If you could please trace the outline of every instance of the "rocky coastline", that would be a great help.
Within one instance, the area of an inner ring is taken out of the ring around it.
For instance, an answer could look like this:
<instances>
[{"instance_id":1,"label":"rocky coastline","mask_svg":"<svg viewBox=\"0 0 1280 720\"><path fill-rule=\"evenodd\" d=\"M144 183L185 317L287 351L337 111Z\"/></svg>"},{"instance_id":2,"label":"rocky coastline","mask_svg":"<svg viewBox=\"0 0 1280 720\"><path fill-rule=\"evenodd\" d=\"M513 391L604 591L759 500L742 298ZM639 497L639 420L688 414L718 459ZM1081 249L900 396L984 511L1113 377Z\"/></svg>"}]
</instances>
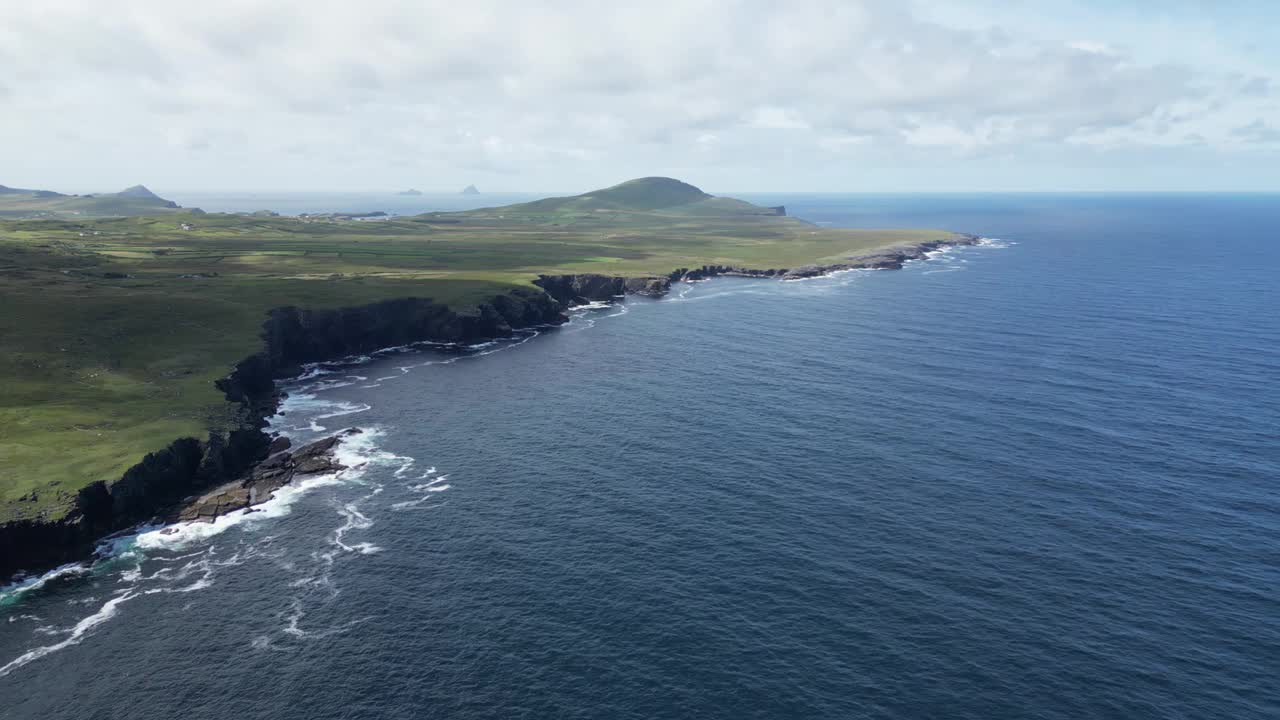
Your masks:
<instances>
[{"instance_id":1,"label":"rocky coastline","mask_svg":"<svg viewBox=\"0 0 1280 720\"><path fill-rule=\"evenodd\" d=\"M347 469L335 456L336 449L345 438L363 433L359 428L351 428L293 450L289 439L283 436L275 438L268 450L268 457L255 465L246 476L216 488L196 498L186 500L165 518L169 522L212 522L218 517L243 509L250 509L271 499L276 491L292 482L297 478L332 473Z\"/></svg>"},{"instance_id":2,"label":"rocky coastline","mask_svg":"<svg viewBox=\"0 0 1280 720\"><path fill-rule=\"evenodd\" d=\"M466 345L509 336L521 328L561 324L567 321L563 305L541 291L518 288L463 312L425 298L403 298L350 308L312 310L290 307L271 310L262 330L263 350L241 361L217 386L238 409L230 428L212 432L204 439L185 437L149 454L118 478L93 482L79 491L73 508L60 519L22 519L0 524L0 585L19 572L33 573L89 557L99 539L148 521L165 519L177 508L211 489L252 476L253 468L270 457L273 438L263 431L281 399L275 381L299 375L304 364L368 353L384 348L428 341Z\"/></svg>"},{"instance_id":3,"label":"rocky coastline","mask_svg":"<svg viewBox=\"0 0 1280 720\"><path fill-rule=\"evenodd\" d=\"M231 511L259 504L296 476L342 469L332 455L338 435L290 452L263 430L281 400L275 381L299 375L305 364L337 359L420 342L468 344L512 336L519 329L566 323L565 308L633 295L661 298L678 282L693 282L720 276L797 280L850 269L900 269L905 263L947 246L977 244L977 236L961 235L951 239L896 246L844 258L837 263L789 268L760 269L715 265L679 269L661 276L627 277L592 274L543 275L533 282L540 290L517 288L463 312L425 298L400 298L352 308L313 310L294 307L271 309L262 330L263 350L242 360L217 386L237 408L237 420L230 429L214 432L204 439L184 437L149 455L117 479L96 481L79 491L73 510L57 520L25 519L0 524L0 583L20 572L36 572L89 557L98 540L150 520L209 520Z\"/></svg>"},{"instance_id":4,"label":"rocky coastline","mask_svg":"<svg viewBox=\"0 0 1280 720\"><path fill-rule=\"evenodd\" d=\"M658 298L665 296L674 283L699 281L716 277L774 278L784 280L797 280L817 277L835 272L859 269L900 269L909 261L925 258L928 253L950 246L976 245L981 239L976 235L959 234L949 239L884 247L867 253L850 255L834 263L787 268L755 269L736 266L706 265L695 268L680 268L664 276L633 277L611 276L597 274L541 275L534 283L557 301L569 306L612 300L629 294Z\"/></svg>"}]
</instances>

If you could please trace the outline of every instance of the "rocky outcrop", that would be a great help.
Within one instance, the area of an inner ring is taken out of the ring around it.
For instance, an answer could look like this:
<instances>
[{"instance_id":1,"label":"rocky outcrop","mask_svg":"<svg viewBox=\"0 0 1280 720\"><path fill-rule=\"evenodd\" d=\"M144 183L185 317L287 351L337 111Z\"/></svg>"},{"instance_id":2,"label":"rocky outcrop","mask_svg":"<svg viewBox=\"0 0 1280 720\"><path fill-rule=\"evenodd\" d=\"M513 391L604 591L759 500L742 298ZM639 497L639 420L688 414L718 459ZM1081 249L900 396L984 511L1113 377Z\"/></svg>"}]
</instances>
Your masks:
<instances>
[{"instance_id":1,"label":"rocky outcrop","mask_svg":"<svg viewBox=\"0 0 1280 720\"><path fill-rule=\"evenodd\" d=\"M547 295L568 306L582 305L592 302L608 302L627 295L638 295L659 298L668 293L673 278L669 276L647 276L627 277L592 274L574 274L570 275L543 275L533 282L545 291Z\"/></svg>"},{"instance_id":2,"label":"rocky outcrop","mask_svg":"<svg viewBox=\"0 0 1280 720\"><path fill-rule=\"evenodd\" d=\"M531 289L518 288L462 313L428 298L405 298L349 308L311 310L292 307L272 309L263 327L263 350L241 361L216 385L238 409L229 429L212 433L206 439L181 438L149 455L118 478L93 482L79 492L75 505L65 516L54 520L26 519L0 524L0 582L21 570L37 571L88 556L98 538L161 515L187 498L241 478L254 464L266 458L273 440L263 430L279 402L274 380L298 374L303 363L325 361L423 341L468 343L509 336L517 329L564 323L563 305L548 294Z\"/></svg>"},{"instance_id":3,"label":"rocky outcrop","mask_svg":"<svg viewBox=\"0 0 1280 720\"><path fill-rule=\"evenodd\" d=\"M311 443L291 452L283 451L271 454L267 459L256 465L247 476L221 486L199 497L186 499L168 519L172 521L201 521L210 522L222 515L261 504L272 498L275 491L301 477L333 473L347 468L334 457L334 451L343 438L360 433L360 429L350 429L339 434Z\"/></svg>"},{"instance_id":4,"label":"rocky outcrop","mask_svg":"<svg viewBox=\"0 0 1280 720\"><path fill-rule=\"evenodd\" d=\"M585 304L594 301L610 301L625 294L627 278L594 274L573 274L571 275L540 276L533 283L542 288L549 296L562 303L569 305Z\"/></svg>"},{"instance_id":5,"label":"rocky outcrop","mask_svg":"<svg viewBox=\"0 0 1280 720\"><path fill-rule=\"evenodd\" d=\"M101 537L152 518L157 511L211 484L243 472L264 454L271 439L260 430L266 421L248 422L249 412L241 408L243 426L228 432L212 433L203 441L188 437L177 439L165 448L150 454L115 480L94 482L78 491L74 508L65 516L56 520L27 519L0 524L0 581L21 570L33 571L44 569L84 557Z\"/></svg>"},{"instance_id":6,"label":"rocky outcrop","mask_svg":"<svg viewBox=\"0 0 1280 720\"><path fill-rule=\"evenodd\" d=\"M661 297L668 293L671 285L671 277L637 277L627 278L624 283L624 293L657 298Z\"/></svg>"},{"instance_id":7,"label":"rocky outcrop","mask_svg":"<svg viewBox=\"0 0 1280 720\"><path fill-rule=\"evenodd\" d=\"M674 271L667 277L674 282L693 282L721 276L764 278L769 277L777 277L785 273L787 269L752 269L734 266L716 265L705 265L697 268L682 268Z\"/></svg>"}]
</instances>

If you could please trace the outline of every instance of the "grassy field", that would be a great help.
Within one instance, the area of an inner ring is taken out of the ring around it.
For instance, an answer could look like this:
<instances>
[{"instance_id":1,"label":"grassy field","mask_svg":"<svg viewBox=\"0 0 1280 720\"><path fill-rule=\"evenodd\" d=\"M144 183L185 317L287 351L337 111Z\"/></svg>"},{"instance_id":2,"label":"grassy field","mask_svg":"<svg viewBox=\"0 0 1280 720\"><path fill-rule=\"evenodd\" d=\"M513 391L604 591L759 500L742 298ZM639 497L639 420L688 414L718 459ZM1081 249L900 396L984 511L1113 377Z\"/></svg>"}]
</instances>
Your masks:
<instances>
[{"instance_id":1,"label":"grassy field","mask_svg":"<svg viewBox=\"0 0 1280 720\"><path fill-rule=\"evenodd\" d=\"M761 208L722 198L700 198L633 202L629 197L537 203L466 212L365 221L174 212L161 216L0 222L0 373L0 520L63 514L76 490L95 480L115 478L145 455L184 435L200 437L230 421L232 409L213 385L237 361L260 348L258 333L268 309L279 306L340 307L405 296L428 297L456 306L469 306L547 273L664 274L676 268L716 263L771 269L823 262L875 247L948 237L944 230L869 231L822 229L792 218L764 215Z\"/></svg>"}]
</instances>

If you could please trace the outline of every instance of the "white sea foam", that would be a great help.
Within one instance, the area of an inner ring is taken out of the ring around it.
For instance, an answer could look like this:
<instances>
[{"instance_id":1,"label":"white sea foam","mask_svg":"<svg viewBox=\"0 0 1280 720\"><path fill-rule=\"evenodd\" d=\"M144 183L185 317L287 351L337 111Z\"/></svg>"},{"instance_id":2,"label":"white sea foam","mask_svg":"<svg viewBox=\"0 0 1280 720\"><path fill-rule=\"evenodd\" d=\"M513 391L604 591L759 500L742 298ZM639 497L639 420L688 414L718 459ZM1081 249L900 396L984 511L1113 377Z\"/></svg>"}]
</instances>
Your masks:
<instances>
[{"instance_id":1,"label":"white sea foam","mask_svg":"<svg viewBox=\"0 0 1280 720\"><path fill-rule=\"evenodd\" d=\"M317 398L315 392L296 392L288 395L282 402L277 414L268 419L268 425L274 431L288 436L290 432L306 431L317 433L325 432L327 428L317 421L367 412L373 408L367 404ZM289 419L300 415L307 419L308 425L289 424Z\"/></svg>"},{"instance_id":2,"label":"white sea foam","mask_svg":"<svg viewBox=\"0 0 1280 720\"><path fill-rule=\"evenodd\" d=\"M784 278L783 282L788 285L793 286L801 284L815 285L824 287L828 286L830 282L824 283L820 281L830 281L834 279L841 279L861 276L877 270L873 268L846 268L844 269L833 269L814 276L794 278Z\"/></svg>"},{"instance_id":3,"label":"white sea foam","mask_svg":"<svg viewBox=\"0 0 1280 720\"><path fill-rule=\"evenodd\" d=\"M341 378L328 379L315 382L310 385L308 389L312 391L324 391L351 386L368 379L367 377L358 375L346 375Z\"/></svg>"},{"instance_id":4,"label":"white sea foam","mask_svg":"<svg viewBox=\"0 0 1280 720\"><path fill-rule=\"evenodd\" d=\"M44 587L49 583L59 579L84 575L89 572L89 567L83 563L71 563L57 568L41 575L24 578L8 585L0 588L0 607L14 603L26 594L36 591Z\"/></svg>"},{"instance_id":5,"label":"white sea foam","mask_svg":"<svg viewBox=\"0 0 1280 720\"><path fill-rule=\"evenodd\" d=\"M995 238L982 237L977 242L978 247L994 248L998 249L1005 248L1018 244L1014 241Z\"/></svg>"},{"instance_id":6,"label":"white sea foam","mask_svg":"<svg viewBox=\"0 0 1280 720\"><path fill-rule=\"evenodd\" d=\"M343 525L336 529L332 537L333 544L347 552L357 552L363 554L371 554L381 551L381 548L369 543L360 543L350 546L343 541L349 531L367 529L375 523L361 512L354 503L347 503L340 508L339 513L346 519Z\"/></svg>"},{"instance_id":7,"label":"white sea foam","mask_svg":"<svg viewBox=\"0 0 1280 720\"><path fill-rule=\"evenodd\" d=\"M407 489L414 492L437 492L450 486L445 483L442 489L440 485L444 483L450 475L444 474L426 483L417 484L408 486Z\"/></svg>"},{"instance_id":8,"label":"white sea foam","mask_svg":"<svg viewBox=\"0 0 1280 720\"><path fill-rule=\"evenodd\" d=\"M326 419L360 413L366 412L372 409L372 406L364 403L356 403L336 402L337 410L315 416L315 419Z\"/></svg>"},{"instance_id":9,"label":"white sea foam","mask_svg":"<svg viewBox=\"0 0 1280 720\"><path fill-rule=\"evenodd\" d=\"M390 508L396 511L419 510L433 509L445 505L445 502L434 502L435 498L431 496L426 496L415 500L398 502L391 505Z\"/></svg>"},{"instance_id":10,"label":"white sea foam","mask_svg":"<svg viewBox=\"0 0 1280 720\"><path fill-rule=\"evenodd\" d=\"M436 494L451 489L452 485L448 484L449 474L441 474L437 475L434 467L414 479L429 481L413 483L406 486L406 490L422 495L417 499L393 503L390 508L395 511L426 509L437 507L444 504L435 502Z\"/></svg>"},{"instance_id":11,"label":"white sea foam","mask_svg":"<svg viewBox=\"0 0 1280 720\"><path fill-rule=\"evenodd\" d=\"M137 596L136 592L122 591L122 593L103 604L97 612L81 620L72 628L66 638L57 643L32 649L14 659L0 668L0 677L4 677L14 670L66 647L77 644L95 628L115 616L120 605Z\"/></svg>"},{"instance_id":12,"label":"white sea foam","mask_svg":"<svg viewBox=\"0 0 1280 720\"><path fill-rule=\"evenodd\" d=\"M403 464L393 472L393 477L399 478L404 476L412 468L415 463L414 458L407 458Z\"/></svg>"},{"instance_id":13,"label":"white sea foam","mask_svg":"<svg viewBox=\"0 0 1280 720\"><path fill-rule=\"evenodd\" d=\"M317 364L304 365L304 371L296 377L291 379L291 382L300 383L334 373L336 370L329 369Z\"/></svg>"},{"instance_id":14,"label":"white sea foam","mask_svg":"<svg viewBox=\"0 0 1280 720\"><path fill-rule=\"evenodd\" d=\"M372 618L368 617L359 618L337 626L320 630L305 630L299 625L306 614L300 601L295 600L291 605L291 610L286 619L286 625L283 629L283 632L296 638L305 639L318 639L344 633Z\"/></svg>"},{"instance_id":15,"label":"white sea foam","mask_svg":"<svg viewBox=\"0 0 1280 720\"><path fill-rule=\"evenodd\" d=\"M218 517L212 522L195 521L178 523L138 535L136 542L137 547L144 550L180 550L223 533L232 528L247 523L257 523L286 515L290 512L293 504L302 496L315 488L338 484L344 480L341 472L318 476L288 485L276 490L271 499L255 507L238 510Z\"/></svg>"},{"instance_id":16,"label":"white sea foam","mask_svg":"<svg viewBox=\"0 0 1280 720\"><path fill-rule=\"evenodd\" d=\"M251 649L258 650L283 651L286 649L274 644L269 636L265 635L259 635L250 642Z\"/></svg>"}]
</instances>

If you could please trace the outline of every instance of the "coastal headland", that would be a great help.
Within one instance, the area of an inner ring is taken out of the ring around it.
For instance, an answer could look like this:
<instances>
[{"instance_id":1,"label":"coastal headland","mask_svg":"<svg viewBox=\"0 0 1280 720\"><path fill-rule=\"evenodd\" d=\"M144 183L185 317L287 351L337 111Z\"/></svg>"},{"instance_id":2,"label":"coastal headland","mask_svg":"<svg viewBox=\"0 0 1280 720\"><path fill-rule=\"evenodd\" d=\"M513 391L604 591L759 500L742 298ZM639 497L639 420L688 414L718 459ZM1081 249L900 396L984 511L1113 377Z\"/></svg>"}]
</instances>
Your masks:
<instances>
[{"instance_id":1,"label":"coastal headland","mask_svg":"<svg viewBox=\"0 0 1280 720\"><path fill-rule=\"evenodd\" d=\"M202 507L190 519L206 519L281 479L270 463L293 462L264 430L279 401L275 381L298 374L304 365L425 341L462 345L510 336L523 329L562 324L571 306L634 294L661 298L675 283L724 276L798 279L855 268L892 269L946 245L975 243L976 237L940 230L862 230L823 228L786 215L787 211L714 196L671 178L642 178L590 193L480 210L399 217L281 216L270 214L209 214L164 206L163 214L125 204L119 216L21 219L0 221L1 367L8 381L0 391L0 579L83 558L99 538L143 521L184 516L182 508Z\"/></svg>"}]
</instances>

